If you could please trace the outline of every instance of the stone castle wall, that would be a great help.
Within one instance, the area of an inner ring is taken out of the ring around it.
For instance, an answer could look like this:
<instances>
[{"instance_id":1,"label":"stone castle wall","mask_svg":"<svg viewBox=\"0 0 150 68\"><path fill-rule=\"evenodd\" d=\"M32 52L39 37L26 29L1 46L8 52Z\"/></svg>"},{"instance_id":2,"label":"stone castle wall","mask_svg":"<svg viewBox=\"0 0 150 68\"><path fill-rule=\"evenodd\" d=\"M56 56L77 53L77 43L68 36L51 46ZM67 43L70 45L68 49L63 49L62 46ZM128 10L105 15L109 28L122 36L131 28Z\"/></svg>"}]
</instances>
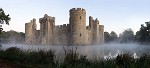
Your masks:
<instances>
[{"instance_id":1,"label":"stone castle wall","mask_svg":"<svg viewBox=\"0 0 150 68\"><path fill-rule=\"evenodd\" d=\"M51 45L84 45L99 44L104 42L104 27L103 25L99 25L99 22L97 18L94 21L93 17L90 16L89 19L89 26L86 26L86 13L85 9L79 8L73 8L69 11L70 13L69 24L57 25L55 25L55 17L48 16L47 14L43 15L45 16L39 19L40 25L40 30L36 30L36 24L35 19L31 20L31 22L25 24L25 40L26 44L34 44Z\"/></svg>"},{"instance_id":2,"label":"stone castle wall","mask_svg":"<svg viewBox=\"0 0 150 68\"><path fill-rule=\"evenodd\" d=\"M69 31L69 25L64 24L62 25L58 26L60 25L54 27L54 37L53 41L54 39L54 44L61 45L65 45L69 44L69 39L70 37L69 34L70 36Z\"/></svg>"}]
</instances>

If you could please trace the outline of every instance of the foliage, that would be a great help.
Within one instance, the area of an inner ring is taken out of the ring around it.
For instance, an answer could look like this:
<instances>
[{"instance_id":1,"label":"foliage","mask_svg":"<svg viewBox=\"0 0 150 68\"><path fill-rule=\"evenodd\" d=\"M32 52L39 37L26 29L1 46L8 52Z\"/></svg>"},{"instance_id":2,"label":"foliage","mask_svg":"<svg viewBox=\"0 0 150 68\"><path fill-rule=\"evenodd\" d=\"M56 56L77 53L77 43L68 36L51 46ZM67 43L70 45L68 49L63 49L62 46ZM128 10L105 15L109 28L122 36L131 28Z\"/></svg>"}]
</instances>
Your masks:
<instances>
[{"instance_id":1,"label":"foliage","mask_svg":"<svg viewBox=\"0 0 150 68\"><path fill-rule=\"evenodd\" d=\"M0 8L0 24L3 24L6 23L7 25L9 25L9 22L11 18L9 17L9 14L7 16L2 8ZM2 25L0 25L0 38L1 38L1 35L3 30ZM1 41L1 39L0 40ZM1 42L0 42L1 43ZM1 45L1 44L0 45Z\"/></svg>"},{"instance_id":2,"label":"foliage","mask_svg":"<svg viewBox=\"0 0 150 68\"><path fill-rule=\"evenodd\" d=\"M130 28L129 28L125 30L121 33L120 33L118 38L117 35L113 30L111 33L107 32L104 32L104 35L105 43L114 42L115 39L116 41L115 42L125 43L136 42L140 42L142 44L150 44L149 42L150 40L150 20L149 22L145 22L145 26L143 23L141 26L140 30L136 32L135 36L134 33L132 29Z\"/></svg>"},{"instance_id":3,"label":"foliage","mask_svg":"<svg viewBox=\"0 0 150 68\"><path fill-rule=\"evenodd\" d=\"M1 37L1 42L4 43L24 43L25 37L25 33L21 32L17 32L12 30L10 31L6 31L8 32L3 31Z\"/></svg>"},{"instance_id":4,"label":"foliage","mask_svg":"<svg viewBox=\"0 0 150 68\"><path fill-rule=\"evenodd\" d=\"M93 60L87 59L87 56L79 55L80 54L73 50L70 50L68 53L66 50L65 54L64 61L58 62L55 57L55 52L53 50L43 51L45 50L40 50L36 52L34 51L24 51L20 49L15 47L10 47L12 48L8 48L5 52L4 50L0 50L0 59L11 63L16 65L16 67L23 68L146 68L150 67L150 55L146 54L143 54L140 58L136 59L134 59L131 55L127 53L118 55L117 58L112 59L108 59L104 60L105 59Z\"/></svg>"},{"instance_id":5,"label":"foliage","mask_svg":"<svg viewBox=\"0 0 150 68\"><path fill-rule=\"evenodd\" d=\"M9 25L9 22L11 18L10 19L9 14L7 16L2 8L1 7L0 10L0 24L3 24L5 23ZM1 34L3 29L2 26L3 25L0 25L0 34Z\"/></svg>"},{"instance_id":6,"label":"foliage","mask_svg":"<svg viewBox=\"0 0 150 68\"><path fill-rule=\"evenodd\" d=\"M140 40L140 31L137 31L135 35L135 41L139 42Z\"/></svg>"},{"instance_id":7,"label":"foliage","mask_svg":"<svg viewBox=\"0 0 150 68\"><path fill-rule=\"evenodd\" d=\"M104 35L105 43L114 42L116 42L118 38L117 36L119 36L113 31L111 31L110 35L109 32L104 32Z\"/></svg>"},{"instance_id":8,"label":"foliage","mask_svg":"<svg viewBox=\"0 0 150 68\"><path fill-rule=\"evenodd\" d=\"M113 31L112 30L110 34L110 38L112 41L116 41L118 37L117 38L118 35Z\"/></svg>"},{"instance_id":9,"label":"foliage","mask_svg":"<svg viewBox=\"0 0 150 68\"><path fill-rule=\"evenodd\" d=\"M110 36L109 32L104 32L104 37L105 43L111 42L110 41Z\"/></svg>"},{"instance_id":10,"label":"foliage","mask_svg":"<svg viewBox=\"0 0 150 68\"><path fill-rule=\"evenodd\" d=\"M137 36L139 37L138 40L142 43L149 43L150 39L150 22L145 22L145 26L146 25L145 27L142 23L141 27Z\"/></svg>"},{"instance_id":11,"label":"foliage","mask_svg":"<svg viewBox=\"0 0 150 68\"><path fill-rule=\"evenodd\" d=\"M120 34L120 42L123 43L133 42L135 39L133 30L130 28L125 30L121 33L123 34Z\"/></svg>"},{"instance_id":12,"label":"foliage","mask_svg":"<svg viewBox=\"0 0 150 68\"><path fill-rule=\"evenodd\" d=\"M33 51L32 52L26 51L24 51L20 49L15 47L11 47L11 48L6 49L6 51L1 50L0 53L0 59L1 59L13 62L14 63L21 63L30 65L34 64L33 65L41 64L42 65L50 65L54 66L55 64L54 65L55 61L54 63L55 56L54 51L50 50L47 51L41 50L37 52Z\"/></svg>"},{"instance_id":13,"label":"foliage","mask_svg":"<svg viewBox=\"0 0 150 68\"><path fill-rule=\"evenodd\" d=\"M5 23L9 25L9 22L11 18L10 19L9 14L7 16L2 8L1 7L0 10L0 23L3 24Z\"/></svg>"}]
</instances>

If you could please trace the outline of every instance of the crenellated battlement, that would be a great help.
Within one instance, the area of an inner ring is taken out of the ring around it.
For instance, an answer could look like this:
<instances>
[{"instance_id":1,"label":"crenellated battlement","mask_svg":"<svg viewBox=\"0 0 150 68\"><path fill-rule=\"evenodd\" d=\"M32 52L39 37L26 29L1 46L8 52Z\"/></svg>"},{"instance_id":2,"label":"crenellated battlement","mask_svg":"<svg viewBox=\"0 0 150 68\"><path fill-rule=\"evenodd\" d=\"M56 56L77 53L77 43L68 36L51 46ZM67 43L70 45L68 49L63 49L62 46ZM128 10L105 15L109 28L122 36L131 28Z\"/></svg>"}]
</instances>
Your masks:
<instances>
[{"instance_id":1,"label":"crenellated battlement","mask_svg":"<svg viewBox=\"0 0 150 68\"><path fill-rule=\"evenodd\" d=\"M95 23L99 25L99 21L96 17L95 22Z\"/></svg>"},{"instance_id":2,"label":"crenellated battlement","mask_svg":"<svg viewBox=\"0 0 150 68\"><path fill-rule=\"evenodd\" d=\"M36 19L34 17L31 21L30 19L30 22L26 23L25 24L26 27L35 25L36 21Z\"/></svg>"},{"instance_id":3,"label":"crenellated battlement","mask_svg":"<svg viewBox=\"0 0 150 68\"><path fill-rule=\"evenodd\" d=\"M69 12L72 13L86 13L85 9L81 8L72 8L72 10L71 8Z\"/></svg>"},{"instance_id":4,"label":"crenellated battlement","mask_svg":"<svg viewBox=\"0 0 150 68\"><path fill-rule=\"evenodd\" d=\"M44 20L48 20L55 21L55 17L48 16L46 13L43 18L39 18L39 22L43 21Z\"/></svg>"},{"instance_id":5,"label":"crenellated battlement","mask_svg":"<svg viewBox=\"0 0 150 68\"><path fill-rule=\"evenodd\" d=\"M99 25L100 28L104 28L104 25Z\"/></svg>"},{"instance_id":6,"label":"crenellated battlement","mask_svg":"<svg viewBox=\"0 0 150 68\"><path fill-rule=\"evenodd\" d=\"M57 25L54 27L58 28L61 26Z\"/></svg>"},{"instance_id":7,"label":"crenellated battlement","mask_svg":"<svg viewBox=\"0 0 150 68\"><path fill-rule=\"evenodd\" d=\"M66 24L63 24L64 27L66 27Z\"/></svg>"},{"instance_id":8,"label":"crenellated battlement","mask_svg":"<svg viewBox=\"0 0 150 68\"><path fill-rule=\"evenodd\" d=\"M69 24L65 24L61 25L56 25L56 28L65 28L69 26Z\"/></svg>"}]
</instances>

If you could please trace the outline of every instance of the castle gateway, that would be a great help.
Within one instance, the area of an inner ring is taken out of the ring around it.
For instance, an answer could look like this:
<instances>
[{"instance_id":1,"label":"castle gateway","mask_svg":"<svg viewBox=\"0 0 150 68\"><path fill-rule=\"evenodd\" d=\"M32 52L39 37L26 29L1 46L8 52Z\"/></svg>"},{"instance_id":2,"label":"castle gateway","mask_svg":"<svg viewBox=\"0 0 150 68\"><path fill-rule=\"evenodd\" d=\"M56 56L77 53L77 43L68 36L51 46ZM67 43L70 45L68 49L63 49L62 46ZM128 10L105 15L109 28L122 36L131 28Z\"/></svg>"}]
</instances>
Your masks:
<instances>
[{"instance_id":1,"label":"castle gateway","mask_svg":"<svg viewBox=\"0 0 150 68\"><path fill-rule=\"evenodd\" d=\"M25 24L25 44L29 44L29 45L33 44L46 45L86 45L103 44L104 42L104 27L103 25L99 25L99 22L96 17L95 21L90 15L89 20L89 26L86 26L86 13L85 9L79 8L73 8L68 12L70 12L69 23L70 24L56 25L55 24L55 17L47 16L49 15L45 14L44 17L39 19L40 26L40 30L37 30L36 27L37 27L36 23L36 19L31 20L30 22Z\"/></svg>"}]
</instances>

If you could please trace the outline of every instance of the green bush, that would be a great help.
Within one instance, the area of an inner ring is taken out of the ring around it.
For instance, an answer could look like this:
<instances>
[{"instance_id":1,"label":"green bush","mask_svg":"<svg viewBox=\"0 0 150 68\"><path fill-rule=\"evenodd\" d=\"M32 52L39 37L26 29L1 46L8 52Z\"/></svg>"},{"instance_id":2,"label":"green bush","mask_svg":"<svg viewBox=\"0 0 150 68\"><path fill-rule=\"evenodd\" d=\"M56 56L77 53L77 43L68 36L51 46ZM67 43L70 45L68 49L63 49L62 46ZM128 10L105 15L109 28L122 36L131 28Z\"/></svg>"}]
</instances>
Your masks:
<instances>
[{"instance_id":1,"label":"green bush","mask_svg":"<svg viewBox=\"0 0 150 68\"><path fill-rule=\"evenodd\" d=\"M150 55L146 54L143 54L140 58L136 59L134 59L131 55L127 53L118 55L117 58L112 59L108 59L104 60L105 59L95 60L97 59L93 60L87 59L87 56L85 55L81 55L75 51L73 50L65 51L65 56L63 61L59 62L57 61L55 53L53 50L43 51L45 50L34 51L28 52L30 51L24 51L20 49L15 47L11 47L11 48L6 49L6 51L2 50L0 50L0 59L7 61L8 61L15 64L21 68L149 68L150 66Z\"/></svg>"}]
</instances>

